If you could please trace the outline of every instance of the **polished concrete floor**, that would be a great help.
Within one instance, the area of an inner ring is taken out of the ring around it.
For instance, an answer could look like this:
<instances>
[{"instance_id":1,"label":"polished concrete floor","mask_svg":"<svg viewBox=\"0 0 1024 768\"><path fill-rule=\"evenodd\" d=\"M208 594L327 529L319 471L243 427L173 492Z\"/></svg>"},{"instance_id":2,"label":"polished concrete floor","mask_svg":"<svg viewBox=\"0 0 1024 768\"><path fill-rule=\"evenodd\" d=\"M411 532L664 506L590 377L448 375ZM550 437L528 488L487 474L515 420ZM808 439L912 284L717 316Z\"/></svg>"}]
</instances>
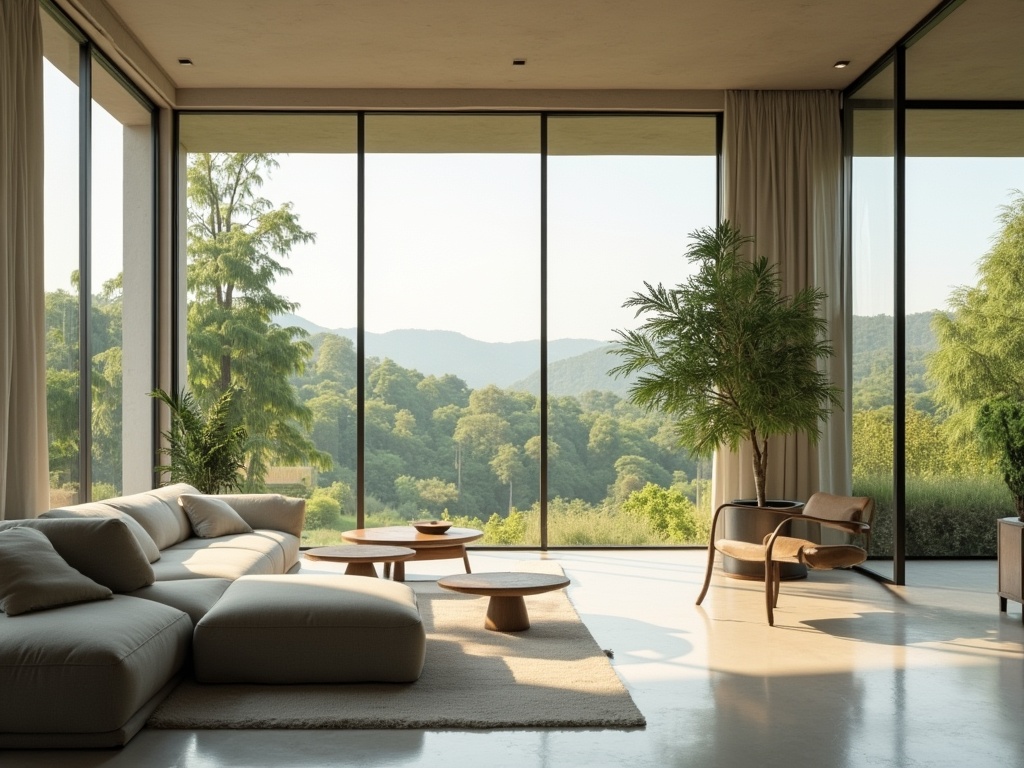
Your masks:
<instances>
[{"instance_id":1,"label":"polished concrete floor","mask_svg":"<svg viewBox=\"0 0 1024 768\"><path fill-rule=\"evenodd\" d=\"M766 625L760 585L716 575L703 607L693 606L704 570L703 551L574 552L551 553L571 578L570 597L600 646L614 650L613 664L649 723L643 730L371 731L143 731L123 750L56 752L0 752L0 766L190 767L407 766L479 767L524 766L732 766L837 768L869 766L973 767L1024 766L1024 631L1019 604L1011 603L1009 614L999 614L995 562L909 562L907 587L890 587L853 572L825 572L783 585L775 629ZM532 553L472 553L473 570L509 570L513 561L540 557ZM450 572L452 562L409 563L410 579Z\"/></svg>"}]
</instances>

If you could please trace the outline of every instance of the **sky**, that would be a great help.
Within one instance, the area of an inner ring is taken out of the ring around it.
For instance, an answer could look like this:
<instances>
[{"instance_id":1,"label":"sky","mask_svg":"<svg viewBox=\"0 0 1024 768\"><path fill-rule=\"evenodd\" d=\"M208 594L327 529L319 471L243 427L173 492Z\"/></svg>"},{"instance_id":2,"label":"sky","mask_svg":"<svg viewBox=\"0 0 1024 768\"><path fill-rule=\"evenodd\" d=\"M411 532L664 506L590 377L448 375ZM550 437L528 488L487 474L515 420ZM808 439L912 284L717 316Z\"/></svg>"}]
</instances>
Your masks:
<instances>
[{"instance_id":1,"label":"sky","mask_svg":"<svg viewBox=\"0 0 1024 768\"><path fill-rule=\"evenodd\" d=\"M907 220L906 301L908 314L944 308L954 287L976 283L978 261L991 247L1000 229L998 218L1002 206L1010 201L1014 190L1024 188L1024 158L935 158L907 157ZM893 175L891 158L858 158L854 160L853 249L854 315L892 314L893 278Z\"/></svg>"},{"instance_id":2,"label":"sky","mask_svg":"<svg viewBox=\"0 0 1024 768\"><path fill-rule=\"evenodd\" d=\"M480 340L504 342L539 339L539 161L535 154L377 154L367 156L366 219L366 328L374 333L403 328L452 330ZM615 328L635 327L637 320L620 305L646 281L676 284L692 271L683 256L689 232L714 223L714 160L707 157L551 157L548 164L548 337L611 340ZM1024 187L1024 158L920 158L908 157L907 312L943 309L953 287L975 283L977 263L998 232L997 215L1014 189ZM262 194L276 204L291 201L303 227L317 234L315 244L296 246L285 261L294 273L278 280L279 292L301 305L297 314L328 328L355 327L356 237L355 156L292 154L279 156L280 166L268 179ZM77 176L65 173L77 163L77 88L46 64L46 207L68 215L45 217L46 290L70 286L70 272L77 267ZM892 314L892 160L860 157L855 161L853 310L856 315ZM122 158L120 125L94 104L93 212L105 218L93 228L94 287L118 273L122 258Z\"/></svg>"}]
</instances>

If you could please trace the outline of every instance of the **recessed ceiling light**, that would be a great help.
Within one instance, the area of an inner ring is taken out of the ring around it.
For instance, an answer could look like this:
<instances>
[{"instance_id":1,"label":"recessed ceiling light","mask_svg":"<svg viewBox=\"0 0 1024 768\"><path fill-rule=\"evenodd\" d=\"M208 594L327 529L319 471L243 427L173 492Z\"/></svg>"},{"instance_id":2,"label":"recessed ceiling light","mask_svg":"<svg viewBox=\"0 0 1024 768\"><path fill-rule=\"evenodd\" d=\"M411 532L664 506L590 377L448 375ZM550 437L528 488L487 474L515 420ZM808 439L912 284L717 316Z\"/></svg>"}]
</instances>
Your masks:
<instances>
[{"instance_id":1,"label":"recessed ceiling light","mask_svg":"<svg viewBox=\"0 0 1024 768\"><path fill-rule=\"evenodd\" d=\"M851 62L847 60L841 60L836 62L833 66L837 69L842 69L847 67Z\"/></svg>"},{"instance_id":2,"label":"recessed ceiling light","mask_svg":"<svg viewBox=\"0 0 1024 768\"><path fill-rule=\"evenodd\" d=\"M177 60L180 66L193 66L193 61L189 58L180 58Z\"/></svg>"},{"instance_id":3,"label":"recessed ceiling light","mask_svg":"<svg viewBox=\"0 0 1024 768\"><path fill-rule=\"evenodd\" d=\"M526 58L517 58L512 61L513 66L526 66Z\"/></svg>"}]
</instances>

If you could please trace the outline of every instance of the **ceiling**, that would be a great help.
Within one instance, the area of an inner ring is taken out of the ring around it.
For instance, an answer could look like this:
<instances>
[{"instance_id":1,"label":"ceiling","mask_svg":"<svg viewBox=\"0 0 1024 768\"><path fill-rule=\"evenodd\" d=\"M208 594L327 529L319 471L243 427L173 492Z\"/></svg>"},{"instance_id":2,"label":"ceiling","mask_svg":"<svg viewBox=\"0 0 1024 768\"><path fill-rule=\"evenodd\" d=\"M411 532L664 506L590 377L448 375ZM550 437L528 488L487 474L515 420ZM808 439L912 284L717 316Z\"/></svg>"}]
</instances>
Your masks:
<instances>
[{"instance_id":1,"label":"ceiling","mask_svg":"<svg viewBox=\"0 0 1024 768\"><path fill-rule=\"evenodd\" d=\"M934 8L938 0L553 0L519 0L513 4L477 0L275 0L106 0L105 4L179 91L195 89L474 89L687 90L844 88ZM102 0L57 0L62 5L91 9L93 19ZM836 60L850 60L848 69L834 69ZM192 67L178 65L179 57L192 59ZM527 60L525 66L513 66L516 57Z\"/></svg>"}]
</instances>

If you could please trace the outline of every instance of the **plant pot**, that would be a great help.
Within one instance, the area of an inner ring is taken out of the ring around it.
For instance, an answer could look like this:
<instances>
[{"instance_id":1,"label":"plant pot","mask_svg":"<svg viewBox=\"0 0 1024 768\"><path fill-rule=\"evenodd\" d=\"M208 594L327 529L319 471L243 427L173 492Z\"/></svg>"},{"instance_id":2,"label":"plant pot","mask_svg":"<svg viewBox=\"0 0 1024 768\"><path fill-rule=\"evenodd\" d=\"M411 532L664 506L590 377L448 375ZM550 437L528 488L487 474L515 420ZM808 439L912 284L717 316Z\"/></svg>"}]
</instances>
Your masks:
<instances>
[{"instance_id":1,"label":"plant pot","mask_svg":"<svg viewBox=\"0 0 1024 768\"><path fill-rule=\"evenodd\" d=\"M723 509L720 520L722 536L729 539L761 543L767 535L771 534L782 520L781 516L773 514L770 510L778 510L788 512L798 512L804 507L804 502L784 500L767 500L764 507L758 507L755 499L738 499L730 502L730 506ZM733 578L764 581L765 576L763 564L754 562L738 560L729 556L723 555L723 572ZM791 580L807 578L807 567L798 563L782 563L780 570L782 580ZM796 528L790 535L801 536L803 532Z\"/></svg>"}]
</instances>

